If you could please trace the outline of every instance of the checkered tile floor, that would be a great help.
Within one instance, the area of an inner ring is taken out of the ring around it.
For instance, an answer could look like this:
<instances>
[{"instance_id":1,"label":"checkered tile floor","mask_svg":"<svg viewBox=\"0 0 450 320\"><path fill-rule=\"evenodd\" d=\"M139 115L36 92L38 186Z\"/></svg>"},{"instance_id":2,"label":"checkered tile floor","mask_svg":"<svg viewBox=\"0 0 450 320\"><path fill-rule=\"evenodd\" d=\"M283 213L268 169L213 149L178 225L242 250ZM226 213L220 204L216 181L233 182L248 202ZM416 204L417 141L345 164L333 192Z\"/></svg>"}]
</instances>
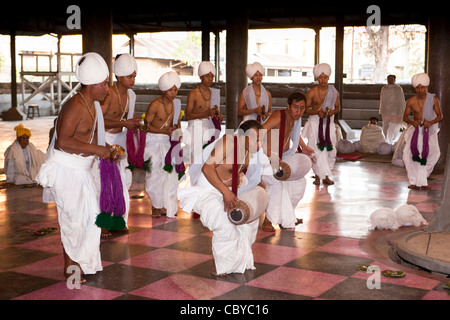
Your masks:
<instances>
[{"instance_id":1,"label":"checkered tile floor","mask_svg":"<svg viewBox=\"0 0 450 320\"><path fill-rule=\"evenodd\" d=\"M211 234L198 220L180 211L177 219L152 218L149 211L152 206L147 196L142 199L132 199L129 220L130 232L115 232L112 238L100 242L104 271L86 277L87 283L79 289L68 289L62 275L63 258L59 232L36 237L29 231L45 227L58 227L56 207L41 203L42 188L0 189L0 299L34 300L38 299L101 300L124 299L196 300L298 300L318 299L375 300L409 299L413 300L430 299L435 300L450 299L443 285L448 282L448 278L394 263L388 258L389 244L404 233L417 230L411 227L402 228L394 232L383 230L368 231L368 218L375 209L387 206L395 207L407 203L414 204L427 220L431 220L438 205L442 186L443 170L435 170L430 179L432 191L412 191L407 188L408 183L404 169L383 162L337 162L334 172L335 186L313 186L312 171L308 176L307 191L296 211L298 218L303 218L304 223L291 230L282 230L277 227L275 233L259 231L253 248L256 270L215 279L210 273L212 265ZM405 278L395 279L381 277L381 288L369 290L366 284L370 274L355 269L360 264L376 264L380 269L403 270L407 274Z\"/></svg>"}]
</instances>

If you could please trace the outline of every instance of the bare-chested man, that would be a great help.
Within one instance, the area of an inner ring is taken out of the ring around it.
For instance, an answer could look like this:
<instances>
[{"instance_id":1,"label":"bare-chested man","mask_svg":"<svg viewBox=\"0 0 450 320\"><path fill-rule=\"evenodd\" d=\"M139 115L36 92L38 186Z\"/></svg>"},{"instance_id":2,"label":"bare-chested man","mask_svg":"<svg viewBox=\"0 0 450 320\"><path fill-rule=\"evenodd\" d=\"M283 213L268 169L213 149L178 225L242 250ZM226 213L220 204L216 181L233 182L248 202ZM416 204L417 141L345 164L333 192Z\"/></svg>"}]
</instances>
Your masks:
<instances>
[{"instance_id":1,"label":"bare-chested man","mask_svg":"<svg viewBox=\"0 0 450 320\"><path fill-rule=\"evenodd\" d=\"M162 96L152 101L149 106L146 113L146 119L148 123L148 129L144 159L149 159L151 156L151 172L146 172L145 185L145 189L151 200L152 204L152 217L158 217L162 214L166 214L170 218L175 218L178 208L177 191L178 177L175 171L169 172L163 169L166 164L165 159L171 145L171 138L174 134L179 134L181 126L180 120L181 100L175 99L181 84L179 77L175 72L167 72L159 80L159 87L163 94Z\"/></svg>"},{"instance_id":2,"label":"bare-chested man","mask_svg":"<svg viewBox=\"0 0 450 320\"><path fill-rule=\"evenodd\" d=\"M102 103L106 131L105 138L106 142L110 145L119 145L126 150L126 140L127 130L132 130L138 126L138 121L134 118L136 95L132 89L135 83L135 79L137 74L137 65L134 57L129 54L119 54L114 61L113 69L117 80L115 84L109 87L109 91L107 97ZM127 153L119 160L119 170L121 177L126 208L124 216L125 223L127 223L129 208L129 195L128 190L131 185L132 175L130 170L126 169L128 164L127 159ZM111 236L110 231L102 228L102 237L107 237Z\"/></svg>"},{"instance_id":3,"label":"bare-chested man","mask_svg":"<svg viewBox=\"0 0 450 320\"><path fill-rule=\"evenodd\" d=\"M306 109L305 113L310 115L302 133L303 137L307 138L309 146L314 149L316 161L314 162L312 167L315 174L314 185L320 185L320 180L327 185L331 185L335 183L330 178L336 159L336 128L334 122L334 116L340 112L340 105L339 94L333 85L328 85L329 77L331 74L331 68L326 62L315 66L313 72L315 77L319 84L307 92L306 100Z\"/></svg>"},{"instance_id":4,"label":"bare-chested man","mask_svg":"<svg viewBox=\"0 0 450 320\"><path fill-rule=\"evenodd\" d=\"M265 190L260 186L262 169L249 168L254 165L251 161L260 147L259 136L260 124L252 119L241 124L237 134L232 131L221 138L215 143L205 148L205 162L202 166L195 186L179 190L180 206L189 213L192 209L199 213L202 224L213 232L212 243L212 250L214 259L212 271L213 276L224 276L230 273L243 273L248 269L255 269L251 246L255 242L259 219L240 225L236 225L230 222L227 217L227 212L236 208L239 197L245 192L258 188L257 194L267 197ZM232 191L234 152L235 140L237 144L236 160L238 165L237 170L241 177L248 180L238 187L237 195ZM255 197L251 200L256 202L260 199Z\"/></svg>"},{"instance_id":5,"label":"bare-chested man","mask_svg":"<svg viewBox=\"0 0 450 320\"><path fill-rule=\"evenodd\" d=\"M96 144L104 138L103 117L99 101L104 100L108 92L109 72L107 65L101 56L96 53L86 53L78 62L76 66L76 75L82 86L81 90L76 95L66 102L62 108L57 121L54 145L49 148L49 156L39 173L37 179L40 184L49 189L57 206L61 235L64 251L64 276L69 277L75 270L67 270L68 266L76 265L80 267L85 274L92 274L102 270L99 246L100 242L100 228L96 226L95 222L100 210L97 191L91 171L94 157L109 158L110 154L110 148ZM73 279L74 283L86 282L83 278Z\"/></svg>"},{"instance_id":6,"label":"bare-chested man","mask_svg":"<svg viewBox=\"0 0 450 320\"><path fill-rule=\"evenodd\" d=\"M311 161L309 157L313 154L314 150L305 144L300 135L301 129L301 118L305 110L306 100L305 96L300 92L295 92L288 97L285 110L276 110L267 120L263 125L263 129L267 129L267 147L263 149L271 162L271 166L277 169L279 161L279 147L282 143L282 157L283 159L297 152L298 146L303 150L302 163L304 167L305 174L311 169ZM262 180L266 185L269 196L269 202L262 228L267 232L275 232L272 223L279 224L284 228L292 228L303 221L295 217L295 208L303 196L306 188L306 182L305 178L292 181L279 181L274 178L273 174L264 174ZM276 133L279 138L276 145L272 145L272 135ZM281 131L284 126L284 139Z\"/></svg>"},{"instance_id":7,"label":"bare-chested man","mask_svg":"<svg viewBox=\"0 0 450 320\"><path fill-rule=\"evenodd\" d=\"M406 142L403 153L403 161L405 165L410 184L407 188L419 190L429 190L427 180L440 156L440 150L438 141L439 123L443 118L439 100L432 94L428 92L430 80L429 76L425 73L413 75L412 84L417 94L407 100L403 120L410 125L405 134L405 140ZM408 117L412 113L413 118Z\"/></svg>"},{"instance_id":8,"label":"bare-chested man","mask_svg":"<svg viewBox=\"0 0 450 320\"><path fill-rule=\"evenodd\" d=\"M262 123L269 117L272 111L272 100L271 93L265 89L262 83L264 72L263 66L260 63L256 62L255 63L247 65L246 70L247 77L252 80L252 83L243 90L240 96L238 104L238 116L243 117L243 121L252 119Z\"/></svg>"},{"instance_id":9,"label":"bare-chested man","mask_svg":"<svg viewBox=\"0 0 450 320\"><path fill-rule=\"evenodd\" d=\"M215 66L209 61L204 61L199 64L198 73L201 83L188 94L185 117L188 122L188 126L186 132L184 141L190 157L190 163L200 163L202 159L196 159L201 153L204 147L209 143L219 138L221 129L220 124L223 120L223 116L220 112L220 89L211 88L215 75Z\"/></svg>"}]
</instances>

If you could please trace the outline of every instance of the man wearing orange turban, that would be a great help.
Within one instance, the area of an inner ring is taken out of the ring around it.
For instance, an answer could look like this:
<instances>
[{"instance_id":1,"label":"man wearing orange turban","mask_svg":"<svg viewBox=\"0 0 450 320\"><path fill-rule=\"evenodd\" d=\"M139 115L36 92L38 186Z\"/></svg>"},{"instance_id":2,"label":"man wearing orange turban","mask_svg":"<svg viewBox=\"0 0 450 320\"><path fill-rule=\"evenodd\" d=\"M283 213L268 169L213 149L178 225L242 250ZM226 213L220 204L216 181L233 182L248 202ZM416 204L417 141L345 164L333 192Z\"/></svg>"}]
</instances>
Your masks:
<instances>
[{"instance_id":1,"label":"man wearing orange turban","mask_svg":"<svg viewBox=\"0 0 450 320\"><path fill-rule=\"evenodd\" d=\"M18 185L31 184L36 183L35 178L41 166L45 161L45 154L34 146L29 140L31 136L31 131L20 124L13 129L16 131L16 139L12 145L8 147L5 153L5 163L4 167L6 176L6 182L10 182Z\"/></svg>"}]
</instances>

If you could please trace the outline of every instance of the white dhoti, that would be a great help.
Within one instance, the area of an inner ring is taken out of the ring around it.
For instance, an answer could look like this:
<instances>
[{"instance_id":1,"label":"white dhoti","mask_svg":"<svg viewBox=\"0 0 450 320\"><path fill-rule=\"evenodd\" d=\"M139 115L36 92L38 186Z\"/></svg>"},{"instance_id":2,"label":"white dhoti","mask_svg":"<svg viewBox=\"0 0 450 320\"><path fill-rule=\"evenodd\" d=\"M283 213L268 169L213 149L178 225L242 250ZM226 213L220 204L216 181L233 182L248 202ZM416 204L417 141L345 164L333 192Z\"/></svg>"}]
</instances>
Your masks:
<instances>
[{"instance_id":1,"label":"white dhoti","mask_svg":"<svg viewBox=\"0 0 450 320\"><path fill-rule=\"evenodd\" d=\"M396 116L382 115L382 122L383 120L382 127L383 133L385 137L385 141L389 143L390 144L392 144L397 141L401 134L400 130L402 125L403 121L401 116Z\"/></svg>"},{"instance_id":2,"label":"white dhoti","mask_svg":"<svg viewBox=\"0 0 450 320\"><path fill-rule=\"evenodd\" d=\"M169 136L164 134L159 134L147 133L146 138L146 145L144 155L145 161L151 157L151 172L146 172L145 181L145 189L150 198L153 207L159 209L165 208L167 211L167 217L175 219L178 208L177 190L178 188L178 175L174 169L171 173L169 173L163 169L165 157L170 148L170 143Z\"/></svg>"},{"instance_id":3,"label":"white dhoti","mask_svg":"<svg viewBox=\"0 0 450 320\"><path fill-rule=\"evenodd\" d=\"M101 230L95 223L97 215L100 213L99 198L92 176L91 169L94 157L84 157L53 149L50 156L41 168L36 179L39 184L45 187L49 188L57 207L61 238L65 252L72 260L78 263L85 274L92 274L102 270L100 251L100 238Z\"/></svg>"},{"instance_id":4,"label":"white dhoti","mask_svg":"<svg viewBox=\"0 0 450 320\"><path fill-rule=\"evenodd\" d=\"M326 148L322 151L317 146L318 142L319 130L319 116L315 115L310 115L307 122L305 124L301 135L308 140L307 145L313 149L314 149L314 152L316 160L312 164L312 168L316 176L317 176L321 179L324 179L328 176L332 176L332 171L331 171L334 167L336 159L336 130L334 122L334 116L331 117L330 122L330 138L333 148L331 151L327 151ZM324 117L324 126L323 124L324 136L325 136L326 125L325 124L326 120Z\"/></svg>"},{"instance_id":5,"label":"white dhoti","mask_svg":"<svg viewBox=\"0 0 450 320\"><path fill-rule=\"evenodd\" d=\"M296 206L303 197L306 189L306 180L304 177L300 179L291 181L280 181L274 178L268 158L266 157L267 161L266 161L262 180L266 186L266 189L269 196L269 203L266 212L267 219L274 224L279 224L284 228L294 228L297 222L295 211ZM309 157L302 154L304 168L300 169L306 173L311 169L311 161Z\"/></svg>"},{"instance_id":6,"label":"white dhoti","mask_svg":"<svg viewBox=\"0 0 450 320\"><path fill-rule=\"evenodd\" d=\"M118 166L123 188L123 194L125 202L126 210L123 217L127 226L127 224L130 204L129 189L131 185L132 181L132 174L130 170L125 168L128 166L127 156L127 152L121 156L118 162ZM126 151L126 132L125 130L119 133L111 133L105 132L105 141L110 145L114 145L114 144L122 146Z\"/></svg>"},{"instance_id":7,"label":"white dhoti","mask_svg":"<svg viewBox=\"0 0 450 320\"><path fill-rule=\"evenodd\" d=\"M192 209L199 214L202 224L213 232L212 243L212 248L217 274L242 273L249 269L255 269L252 249L252 245L255 241L259 223L258 219L248 224L234 225L228 220L227 213L224 209L223 195L209 183L205 176L201 174L197 181L196 186L179 190L178 195L180 202L180 206L185 211L189 213Z\"/></svg>"},{"instance_id":8,"label":"white dhoti","mask_svg":"<svg viewBox=\"0 0 450 320\"><path fill-rule=\"evenodd\" d=\"M410 126L405 133L405 139L406 143L403 152L403 160L407 173L409 183L418 187L428 186L427 178L431 173L440 157L440 150L438 140L438 136L439 128L435 127L434 131L430 126L429 137L429 156L428 154L426 165L422 165L418 162L412 160L411 141L413 134L415 130L414 126ZM418 146L418 150L420 154L422 153L423 143L423 133L424 127L419 127Z\"/></svg>"}]
</instances>

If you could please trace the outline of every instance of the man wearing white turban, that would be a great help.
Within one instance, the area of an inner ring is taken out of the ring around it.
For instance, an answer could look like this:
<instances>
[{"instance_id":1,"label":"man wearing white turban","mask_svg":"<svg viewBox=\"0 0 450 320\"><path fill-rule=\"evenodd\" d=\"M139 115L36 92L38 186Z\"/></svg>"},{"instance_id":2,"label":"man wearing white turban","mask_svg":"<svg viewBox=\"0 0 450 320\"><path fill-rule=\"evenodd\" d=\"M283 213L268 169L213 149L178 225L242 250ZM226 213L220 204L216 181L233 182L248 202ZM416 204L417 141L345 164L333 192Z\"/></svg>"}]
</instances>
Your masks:
<instances>
[{"instance_id":1,"label":"man wearing white turban","mask_svg":"<svg viewBox=\"0 0 450 320\"><path fill-rule=\"evenodd\" d=\"M402 122L402 118L405 107L405 98L403 90L401 86L395 84L396 76L390 74L387 78L388 84L382 87L380 95L380 103L379 112L382 116L383 128L383 133L387 143L392 144L400 137L400 129Z\"/></svg>"},{"instance_id":2,"label":"man wearing white turban","mask_svg":"<svg viewBox=\"0 0 450 320\"><path fill-rule=\"evenodd\" d=\"M145 183L145 189L151 200L152 206L152 217L158 217L162 214L166 214L170 218L175 218L178 207L177 193L178 181L178 176L176 170L167 169L166 165L173 165L165 161L167 155L171 147L171 143L177 134L179 135L181 130L180 116L181 106L181 101L176 96L181 85L179 76L175 72L171 71L161 76L158 83L159 87L162 92L162 96L154 100L150 103L146 112L146 118L148 125L148 131L146 137L146 145L144 153L144 159L151 159L151 172L146 172ZM178 157L176 161L182 161ZM169 160L173 160L171 156Z\"/></svg>"},{"instance_id":3,"label":"man wearing white turban","mask_svg":"<svg viewBox=\"0 0 450 320\"><path fill-rule=\"evenodd\" d=\"M223 120L223 116L220 112L220 89L211 88L216 73L214 65L209 61L202 61L198 68L198 72L201 82L196 88L189 92L187 99L186 112L185 116L188 121L188 126L186 132L184 141L186 145L187 155L191 156L187 162L200 164L201 160L196 157L201 156L203 148L208 144L219 138L221 130L221 123Z\"/></svg>"},{"instance_id":4,"label":"man wearing white turban","mask_svg":"<svg viewBox=\"0 0 450 320\"><path fill-rule=\"evenodd\" d=\"M105 127L107 131L105 134L106 143L110 145L121 145L126 151L127 143L126 145L127 130L134 130L138 125L138 121L134 119L136 95L132 89L135 83L135 79L137 74L137 65L136 61L132 55L125 53L116 56L113 66L113 70L117 80L114 85L109 87L109 92L106 98L102 103L102 107L104 115ZM125 222L127 222L129 207L129 195L128 191L131 185L132 175L130 170L125 168L128 166L127 157L127 152L119 160L118 164L122 183L123 183L123 190L126 207L126 211L124 215ZM103 237L112 235L107 229L102 229Z\"/></svg>"},{"instance_id":5,"label":"man wearing white turban","mask_svg":"<svg viewBox=\"0 0 450 320\"><path fill-rule=\"evenodd\" d=\"M429 189L427 179L431 173L440 156L440 152L438 140L439 125L438 124L443 118L439 100L432 94L428 92L428 87L430 83L430 77L425 73L413 75L412 84L417 94L406 101L406 107L403 116L403 120L410 125L404 135L406 142L403 153L403 158L410 185L407 187L411 189L425 190ZM409 116L412 111L412 120Z\"/></svg>"},{"instance_id":6,"label":"man wearing white turban","mask_svg":"<svg viewBox=\"0 0 450 320\"><path fill-rule=\"evenodd\" d=\"M65 103L60 112L57 120L55 133L47 153L47 160L42 166L36 178L37 182L45 187L44 192L44 200L48 200L48 196L52 196L57 206L59 224L65 259L64 275L69 278L72 272L66 269L73 265L78 265L85 274L93 274L102 269L99 245L101 230L95 223L97 216L100 212L99 197L91 169L95 156L105 159L110 157L110 151L104 142L104 128L102 111L99 101L104 100L108 92L109 72L107 65L101 56L96 53L87 53L81 57L76 66L76 75L82 86L79 92ZM85 282L84 279L74 279L75 282ZM51 194L45 193L48 189Z\"/></svg>"},{"instance_id":7,"label":"man wearing white turban","mask_svg":"<svg viewBox=\"0 0 450 320\"><path fill-rule=\"evenodd\" d=\"M243 117L243 121L250 120L256 120L262 124L270 115L272 111L272 100L271 93L262 85L262 81L264 73L264 67L258 62L247 65L246 70L247 77L252 80L252 83L247 86L241 93L238 104L238 116Z\"/></svg>"},{"instance_id":8,"label":"man wearing white turban","mask_svg":"<svg viewBox=\"0 0 450 320\"><path fill-rule=\"evenodd\" d=\"M305 112L309 117L302 132L302 136L308 139L308 146L314 149L315 157L312 167L315 174L314 185L320 185L320 179L324 184L331 185L335 183L329 177L336 161L336 131L334 121L334 117L340 110L339 94L333 85L328 85L329 77L331 74L331 68L327 63L316 64L313 70L314 75L319 84L307 92L307 108Z\"/></svg>"}]
</instances>

